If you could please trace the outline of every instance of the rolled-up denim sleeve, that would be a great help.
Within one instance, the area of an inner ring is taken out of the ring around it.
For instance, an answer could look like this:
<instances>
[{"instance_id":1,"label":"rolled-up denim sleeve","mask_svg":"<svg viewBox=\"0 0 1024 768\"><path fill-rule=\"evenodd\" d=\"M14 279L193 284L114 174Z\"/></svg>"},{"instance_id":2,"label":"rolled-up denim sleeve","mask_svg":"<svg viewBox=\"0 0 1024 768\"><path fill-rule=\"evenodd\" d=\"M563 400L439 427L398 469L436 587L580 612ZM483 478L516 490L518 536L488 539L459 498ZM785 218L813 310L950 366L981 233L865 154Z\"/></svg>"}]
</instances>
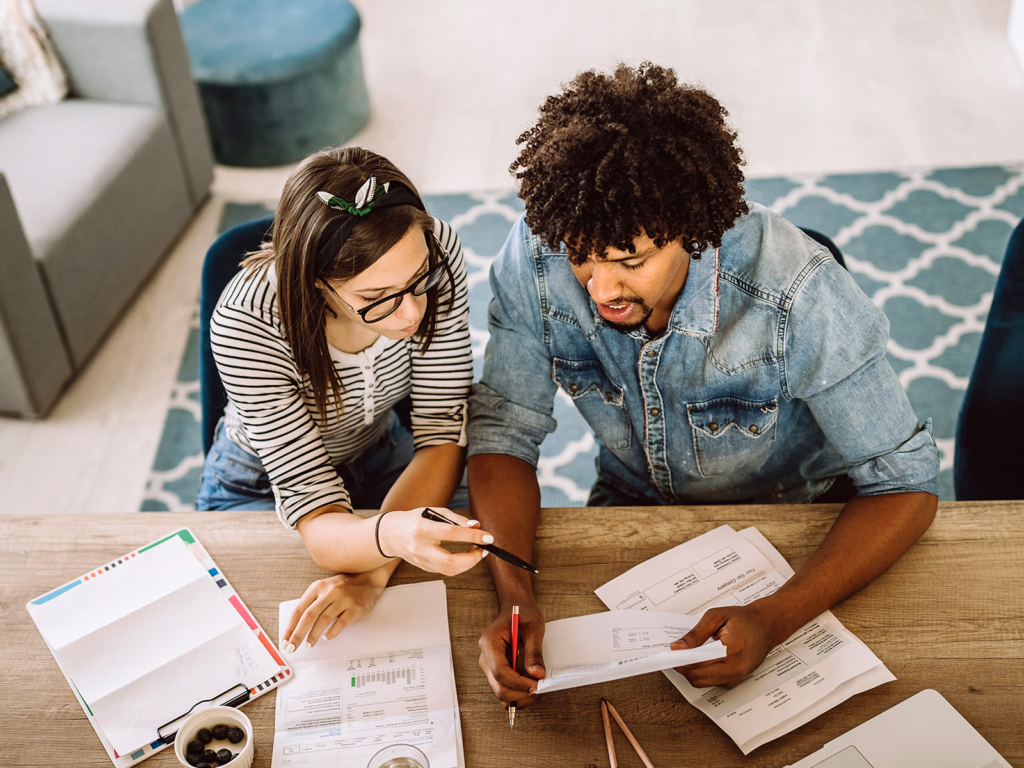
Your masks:
<instances>
[{"instance_id":1,"label":"rolled-up denim sleeve","mask_svg":"<svg viewBox=\"0 0 1024 768\"><path fill-rule=\"evenodd\" d=\"M819 426L842 457L859 496L916 491L938 494L939 455L932 433L930 418L920 423L899 380L885 356L890 324L882 311L869 301L845 270L830 259L817 265L795 292L786 328L783 374L783 388L790 396L806 401Z\"/></svg>"},{"instance_id":2,"label":"rolled-up denim sleeve","mask_svg":"<svg viewBox=\"0 0 1024 768\"><path fill-rule=\"evenodd\" d=\"M541 441L558 426L552 415L556 386L551 376L552 358L544 339L544 330L540 309L539 287L541 278L537 261L530 246L531 235L521 216L512 229L502 249L492 264L490 278L492 294L488 314L489 339L486 346L482 378L474 386L469 400L468 455L495 453L515 456L537 466Z\"/></svg>"}]
</instances>

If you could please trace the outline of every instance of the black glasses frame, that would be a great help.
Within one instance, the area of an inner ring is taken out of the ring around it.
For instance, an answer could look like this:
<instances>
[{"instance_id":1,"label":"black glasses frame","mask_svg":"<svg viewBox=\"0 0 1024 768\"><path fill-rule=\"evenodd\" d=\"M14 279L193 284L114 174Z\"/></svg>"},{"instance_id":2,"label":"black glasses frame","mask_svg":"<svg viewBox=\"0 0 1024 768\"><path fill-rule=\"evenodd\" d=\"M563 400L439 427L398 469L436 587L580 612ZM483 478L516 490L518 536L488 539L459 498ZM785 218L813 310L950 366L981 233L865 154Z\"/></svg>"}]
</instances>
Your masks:
<instances>
[{"instance_id":1,"label":"black glasses frame","mask_svg":"<svg viewBox=\"0 0 1024 768\"><path fill-rule=\"evenodd\" d=\"M450 262L450 255L435 235L431 234L442 255L437 263L429 267L428 271L407 288L376 300L364 308L357 309L339 295L326 279L323 283L333 295L353 312L358 315L364 323L370 324L382 321L395 312L401 305L400 299L407 294L421 296L434 287L440 284L441 280L448 270ZM395 303L392 308L379 317L368 319L366 314L389 301Z\"/></svg>"}]
</instances>

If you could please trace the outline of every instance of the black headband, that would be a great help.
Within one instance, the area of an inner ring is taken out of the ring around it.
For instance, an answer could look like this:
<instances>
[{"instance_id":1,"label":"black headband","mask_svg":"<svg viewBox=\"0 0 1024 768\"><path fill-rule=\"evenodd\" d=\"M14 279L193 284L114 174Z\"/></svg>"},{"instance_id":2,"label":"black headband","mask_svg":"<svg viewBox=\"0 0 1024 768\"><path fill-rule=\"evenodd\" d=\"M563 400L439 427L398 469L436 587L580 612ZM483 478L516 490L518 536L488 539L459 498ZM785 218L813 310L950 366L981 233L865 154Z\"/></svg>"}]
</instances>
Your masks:
<instances>
[{"instance_id":1,"label":"black headband","mask_svg":"<svg viewBox=\"0 0 1024 768\"><path fill-rule=\"evenodd\" d=\"M315 276L319 277L330 262L340 251L358 221L372 210L403 205L409 205L421 210L425 210L420 200L410 189L400 182L391 182L376 189L372 199L357 207L340 198L321 193L317 193L321 200L337 212L336 216L326 225L320 238L321 243L315 257ZM371 179L370 189L375 188L375 182Z\"/></svg>"}]
</instances>

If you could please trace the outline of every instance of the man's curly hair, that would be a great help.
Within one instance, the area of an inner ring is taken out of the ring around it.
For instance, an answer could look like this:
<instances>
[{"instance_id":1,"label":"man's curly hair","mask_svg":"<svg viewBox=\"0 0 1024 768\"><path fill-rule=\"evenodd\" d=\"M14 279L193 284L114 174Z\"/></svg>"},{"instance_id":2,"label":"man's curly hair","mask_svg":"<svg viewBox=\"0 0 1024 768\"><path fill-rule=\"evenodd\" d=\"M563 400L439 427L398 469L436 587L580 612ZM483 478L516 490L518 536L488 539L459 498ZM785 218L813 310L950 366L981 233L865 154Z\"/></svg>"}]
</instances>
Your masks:
<instances>
[{"instance_id":1,"label":"man's curly hair","mask_svg":"<svg viewBox=\"0 0 1024 768\"><path fill-rule=\"evenodd\" d=\"M521 183L519 195L525 202L527 225L553 249L566 240L574 263L583 263L589 254L603 255L609 247L632 252L634 239L646 232L659 248L682 237L693 252L720 247L722 236L748 208L743 198L743 157L723 106L706 90L678 82L674 71L645 61L637 69L620 64L611 76L591 70L577 75L560 94L548 97L540 109L539 123L519 137L516 144L525 146L509 170Z\"/></svg>"}]
</instances>

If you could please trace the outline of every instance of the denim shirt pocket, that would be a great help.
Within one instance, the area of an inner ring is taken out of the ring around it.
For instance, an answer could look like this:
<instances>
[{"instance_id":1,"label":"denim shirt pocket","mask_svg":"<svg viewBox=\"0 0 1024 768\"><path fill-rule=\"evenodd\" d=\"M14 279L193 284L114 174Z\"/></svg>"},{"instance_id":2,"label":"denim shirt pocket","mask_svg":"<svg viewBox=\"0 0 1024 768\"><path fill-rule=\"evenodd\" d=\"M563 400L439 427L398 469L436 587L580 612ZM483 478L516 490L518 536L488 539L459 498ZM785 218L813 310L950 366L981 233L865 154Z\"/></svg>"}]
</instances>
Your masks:
<instances>
[{"instance_id":1,"label":"denim shirt pocket","mask_svg":"<svg viewBox=\"0 0 1024 768\"><path fill-rule=\"evenodd\" d=\"M770 457L776 434L775 426L778 413L778 399L759 402L748 401L733 397L724 397L687 405L687 413L693 436L695 456L699 472L704 477L724 475L741 468L757 469Z\"/></svg>"},{"instance_id":2,"label":"denim shirt pocket","mask_svg":"<svg viewBox=\"0 0 1024 768\"><path fill-rule=\"evenodd\" d=\"M624 401L624 389L616 384L608 377L600 363L595 360L573 361L554 357L552 364L552 376L558 387L566 393L601 441L608 449L620 451L628 449L631 441L631 428Z\"/></svg>"}]
</instances>

